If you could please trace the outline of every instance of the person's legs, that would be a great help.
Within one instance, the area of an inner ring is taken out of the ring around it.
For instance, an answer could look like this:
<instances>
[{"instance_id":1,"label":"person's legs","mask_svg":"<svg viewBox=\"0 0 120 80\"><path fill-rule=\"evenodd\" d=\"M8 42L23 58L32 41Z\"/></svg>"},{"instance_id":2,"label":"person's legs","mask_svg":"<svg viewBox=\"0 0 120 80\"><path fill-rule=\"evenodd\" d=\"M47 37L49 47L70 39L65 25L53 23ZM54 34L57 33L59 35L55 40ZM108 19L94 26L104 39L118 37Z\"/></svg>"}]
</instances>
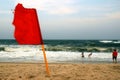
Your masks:
<instances>
[{"instance_id":1,"label":"person's legs","mask_svg":"<svg viewBox=\"0 0 120 80\"><path fill-rule=\"evenodd\" d=\"M113 58L112 57L113 60L113 64L114 62L114 55Z\"/></svg>"},{"instance_id":2,"label":"person's legs","mask_svg":"<svg viewBox=\"0 0 120 80\"><path fill-rule=\"evenodd\" d=\"M117 63L117 57L115 56L113 56L113 63Z\"/></svg>"},{"instance_id":3,"label":"person's legs","mask_svg":"<svg viewBox=\"0 0 120 80\"><path fill-rule=\"evenodd\" d=\"M117 57L115 57L115 63L117 63Z\"/></svg>"}]
</instances>

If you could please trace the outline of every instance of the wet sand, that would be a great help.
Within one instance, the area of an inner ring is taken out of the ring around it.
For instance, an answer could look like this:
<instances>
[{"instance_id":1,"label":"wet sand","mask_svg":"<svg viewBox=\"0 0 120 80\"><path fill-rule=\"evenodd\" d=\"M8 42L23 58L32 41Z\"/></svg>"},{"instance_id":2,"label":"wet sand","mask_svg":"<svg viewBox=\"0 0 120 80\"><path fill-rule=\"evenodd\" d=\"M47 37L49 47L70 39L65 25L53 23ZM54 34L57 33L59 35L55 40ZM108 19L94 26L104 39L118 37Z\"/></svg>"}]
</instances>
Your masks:
<instances>
[{"instance_id":1,"label":"wet sand","mask_svg":"<svg viewBox=\"0 0 120 80\"><path fill-rule=\"evenodd\" d=\"M70 64L66 63L51 63L49 64L50 74L52 75L48 76L46 73L46 71L45 64L39 63L0 63L0 80L119 80L120 78L120 65L118 62L117 64L111 63L79 63L75 64L69 63Z\"/></svg>"}]
</instances>

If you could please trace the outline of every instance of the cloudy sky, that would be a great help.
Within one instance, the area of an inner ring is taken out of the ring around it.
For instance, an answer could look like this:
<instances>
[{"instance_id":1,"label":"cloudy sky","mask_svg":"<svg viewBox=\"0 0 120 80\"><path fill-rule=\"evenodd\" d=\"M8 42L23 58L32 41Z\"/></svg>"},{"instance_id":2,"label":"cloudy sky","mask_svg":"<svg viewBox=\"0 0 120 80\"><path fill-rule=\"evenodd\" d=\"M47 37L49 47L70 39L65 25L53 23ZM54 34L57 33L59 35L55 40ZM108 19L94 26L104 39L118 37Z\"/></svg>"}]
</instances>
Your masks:
<instances>
[{"instance_id":1,"label":"cloudy sky","mask_svg":"<svg viewBox=\"0 0 120 80\"><path fill-rule=\"evenodd\" d=\"M14 39L13 35L14 31L14 27L12 24L13 18L13 14L12 12L17 4L18 3L22 3L24 7L29 8L36 8L38 13L39 21L41 26L42 36L43 34L43 39L120 39L120 0L0 0L0 39Z\"/></svg>"}]
</instances>

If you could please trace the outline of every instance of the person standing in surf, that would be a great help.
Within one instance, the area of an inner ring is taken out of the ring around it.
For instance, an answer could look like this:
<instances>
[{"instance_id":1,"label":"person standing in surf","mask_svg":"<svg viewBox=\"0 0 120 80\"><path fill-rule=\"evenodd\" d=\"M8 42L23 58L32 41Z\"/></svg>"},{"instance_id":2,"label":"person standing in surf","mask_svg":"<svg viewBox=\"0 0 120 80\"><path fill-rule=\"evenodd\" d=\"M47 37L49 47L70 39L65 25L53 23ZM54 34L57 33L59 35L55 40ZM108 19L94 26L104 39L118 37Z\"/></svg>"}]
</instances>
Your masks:
<instances>
[{"instance_id":1,"label":"person standing in surf","mask_svg":"<svg viewBox=\"0 0 120 80\"><path fill-rule=\"evenodd\" d=\"M117 59L118 53L115 48L114 51L113 50L112 55L113 63L117 63Z\"/></svg>"},{"instance_id":2,"label":"person standing in surf","mask_svg":"<svg viewBox=\"0 0 120 80\"><path fill-rule=\"evenodd\" d=\"M84 58L85 56L84 57L84 52L82 52L81 57Z\"/></svg>"},{"instance_id":3,"label":"person standing in surf","mask_svg":"<svg viewBox=\"0 0 120 80\"><path fill-rule=\"evenodd\" d=\"M89 59L92 55L92 51L90 54L88 54Z\"/></svg>"}]
</instances>

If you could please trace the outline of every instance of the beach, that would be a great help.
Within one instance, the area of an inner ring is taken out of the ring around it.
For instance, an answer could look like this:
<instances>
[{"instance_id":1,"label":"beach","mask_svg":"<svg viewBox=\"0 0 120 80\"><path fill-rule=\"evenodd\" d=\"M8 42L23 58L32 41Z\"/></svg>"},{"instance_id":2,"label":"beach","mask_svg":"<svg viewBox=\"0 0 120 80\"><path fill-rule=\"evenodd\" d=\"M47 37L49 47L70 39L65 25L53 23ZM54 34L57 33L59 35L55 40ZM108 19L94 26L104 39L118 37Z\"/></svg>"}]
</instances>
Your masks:
<instances>
[{"instance_id":1,"label":"beach","mask_svg":"<svg viewBox=\"0 0 120 80\"><path fill-rule=\"evenodd\" d=\"M118 63L116 64L112 63L112 50L113 48L117 48L117 50L120 50L119 40L115 41L115 40L108 41L106 44L106 41L96 40L45 40L45 46L47 59L49 63L50 75L51 76L47 75L46 71L46 67L44 63L44 58L42 50L40 45L18 45L15 40L0 40L0 80L119 80L120 78L120 55L118 55ZM84 58L81 57L81 53L84 52ZM92 51L92 55L90 57L88 56Z\"/></svg>"},{"instance_id":2,"label":"beach","mask_svg":"<svg viewBox=\"0 0 120 80\"><path fill-rule=\"evenodd\" d=\"M76 63L78 64L72 63L50 63L49 66L50 72L50 76L47 75L45 65L44 63L20 63L16 62L18 63L0 63L0 80L119 80L120 78L120 65L118 62L117 64L111 63Z\"/></svg>"}]
</instances>

